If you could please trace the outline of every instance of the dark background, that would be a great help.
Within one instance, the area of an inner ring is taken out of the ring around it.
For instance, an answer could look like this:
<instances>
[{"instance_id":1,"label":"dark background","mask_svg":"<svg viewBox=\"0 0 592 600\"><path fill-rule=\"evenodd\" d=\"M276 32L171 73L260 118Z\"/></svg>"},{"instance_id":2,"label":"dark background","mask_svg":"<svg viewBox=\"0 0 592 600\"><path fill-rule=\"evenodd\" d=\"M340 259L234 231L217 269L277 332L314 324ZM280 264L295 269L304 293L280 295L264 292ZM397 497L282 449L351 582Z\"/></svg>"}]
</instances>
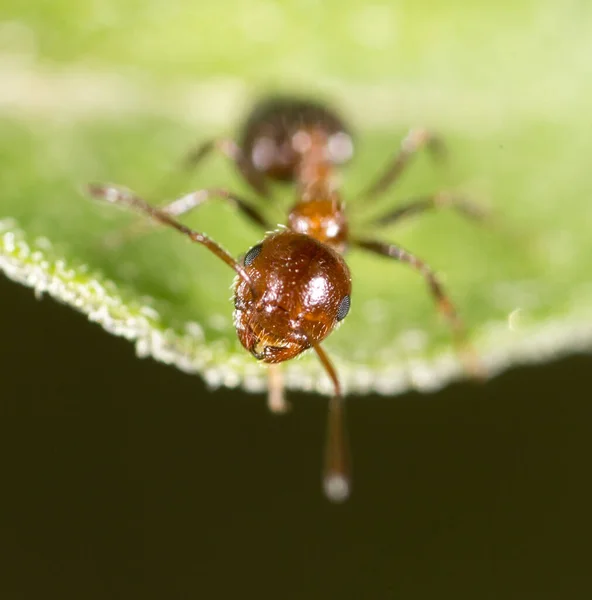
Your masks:
<instances>
[{"instance_id":1,"label":"dark background","mask_svg":"<svg viewBox=\"0 0 592 600\"><path fill-rule=\"evenodd\" d=\"M512 370L483 386L459 383L433 395L410 394L400 397L351 397L348 406L355 471L354 494L348 503L338 506L327 504L320 491L320 462L325 423L326 398L291 393L294 409L286 418L268 415L263 397L225 390L209 393L200 379L134 356L132 344L110 336L78 314L48 298L37 301L31 291L0 277L1 384L0 421L0 599L5 600L48 598L351 598L460 599L588 598L592 596L590 471L592 416L589 387L590 357L580 356L545 365Z\"/></svg>"}]
</instances>

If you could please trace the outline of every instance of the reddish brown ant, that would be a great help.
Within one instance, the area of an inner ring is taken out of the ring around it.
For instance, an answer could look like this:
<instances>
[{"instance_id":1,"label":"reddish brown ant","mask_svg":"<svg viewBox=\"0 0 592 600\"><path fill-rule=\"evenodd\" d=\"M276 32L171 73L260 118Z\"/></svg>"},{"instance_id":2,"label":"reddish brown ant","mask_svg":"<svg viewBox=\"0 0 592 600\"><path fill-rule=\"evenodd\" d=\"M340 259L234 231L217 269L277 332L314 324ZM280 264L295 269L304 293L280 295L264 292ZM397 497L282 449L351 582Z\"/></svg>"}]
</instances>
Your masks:
<instances>
[{"instance_id":1,"label":"reddish brown ant","mask_svg":"<svg viewBox=\"0 0 592 600\"><path fill-rule=\"evenodd\" d=\"M269 406L276 411L284 410L282 383L277 364L293 358L312 347L335 387L330 400L323 481L325 493L332 501L342 501L348 497L351 485L344 419L343 397L338 374L320 344L350 311L351 285L350 270L341 256L350 245L408 264L423 276L438 307L448 321L458 344L464 346L464 328L450 300L430 267L412 254L393 243L350 237L347 217L336 177L336 166L348 161L353 151L352 137L339 117L323 105L306 100L277 98L258 104L247 119L238 143L225 139L206 142L188 156L186 166L194 166L213 150L218 150L232 160L252 188L261 196L270 196L269 183L275 180L295 183L296 202L288 214L287 227L275 230L258 209L237 195L222 189L198 190L160 208L153 207L132 193L113 186L92 184L89 191L93 196L143 212L156 221L174 228L209 249L236 272L234 322L241 344L258 359L269 364ZM192 230L174 219L215 196L232 204L249 219L269 231L261 242L252 247L240 263L204 234ZM440 148L438 140L424 129L411 131L404 139L399 151L376 182L365 191L365 197L374 197L390 188L397 180L414 154L423 147L436 151ZM380 226L445 205L453 206L468 216L481 217L480 212L472 205L454 194L437 193L410 202L381 216L373 224Z\"/></svg>"}]
</instances>

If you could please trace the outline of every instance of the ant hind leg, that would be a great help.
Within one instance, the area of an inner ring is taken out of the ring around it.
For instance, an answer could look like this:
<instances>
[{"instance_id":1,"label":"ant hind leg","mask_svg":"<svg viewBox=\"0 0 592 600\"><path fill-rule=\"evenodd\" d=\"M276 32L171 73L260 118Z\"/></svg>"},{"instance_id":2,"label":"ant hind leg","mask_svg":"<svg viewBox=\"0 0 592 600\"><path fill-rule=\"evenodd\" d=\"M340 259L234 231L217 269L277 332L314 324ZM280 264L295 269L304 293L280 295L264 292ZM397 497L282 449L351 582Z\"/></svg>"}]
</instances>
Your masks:
<instances>
[{"instance_id":1,"label":"ant hind leg","mask_svg":"<svg viewBox=\"0 0 592 600\"><path fill-rule=\"evenodd\" d=\"M445 146L441 139L433 133L423 128L411 129L403 140L399 151L390 164L388 164L384 172L364 191L362 195L367 198L374 198L384 193L396 183L409 164L411 160L421 149L426 148L436 158L440 158L445 155Z\"/></svg>"},{"instance_id":2,"label":"ant hind leg","mask_svg":"<svg viewBox=\"0 0 592 600\"><path fill-rule=\"evenodd\" d=\"M226 138L220 138L206 141L188 152L181 163L181 167L185 170L195 169L202 161L206 157L214 151L221 153L228 159L233 162L246 182L261 196L268 197L270 193L263 176L255 168L239 146L233 140Z\"/></svg>"}]
</instances>

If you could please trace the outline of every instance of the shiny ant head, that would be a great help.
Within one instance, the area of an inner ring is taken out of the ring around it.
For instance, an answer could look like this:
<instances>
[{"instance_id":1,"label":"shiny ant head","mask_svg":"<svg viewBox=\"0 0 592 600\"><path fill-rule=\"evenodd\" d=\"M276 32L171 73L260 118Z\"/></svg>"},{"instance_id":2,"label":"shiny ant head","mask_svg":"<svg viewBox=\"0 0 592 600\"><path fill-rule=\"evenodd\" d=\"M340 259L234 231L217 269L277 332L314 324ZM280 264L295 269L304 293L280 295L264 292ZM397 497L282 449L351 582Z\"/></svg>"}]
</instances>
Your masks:
<instances>
[{"instance_id":1,"label":"shiny ant head","mask_svg":"<svg viewBox=\"0 0 592 600\"><path fill-rule=\"evenodd\" d=\"M281 97L268 99L256 106L245 123L240 141L240 145L247 159L254 169L266 177L280 181L296 181L302 153L311 142L311 134L322 138L327 161L334 165L344 164L352 157L353 151L352 137L343 121L331 110L321 104L308 100Z\"/></svg>"},{"instance_id":2,"label":"shiny ant head","mask_svg":"<svg viewBox=\"0 0 592 600\"><path fill-rule=\"evenodd\" d=\"M292 358L326 338L340 321L344 319L350 308L351 283L349 269L339 254L327 246L308 236L286 230L269 235L263 242L250 249L244 257L244 267L252 283L252 287L242 279L237 280L235 291L235 306L234 321L240 341L256 358L268 363L278 363Z\"/></svg>"}]
</instances>

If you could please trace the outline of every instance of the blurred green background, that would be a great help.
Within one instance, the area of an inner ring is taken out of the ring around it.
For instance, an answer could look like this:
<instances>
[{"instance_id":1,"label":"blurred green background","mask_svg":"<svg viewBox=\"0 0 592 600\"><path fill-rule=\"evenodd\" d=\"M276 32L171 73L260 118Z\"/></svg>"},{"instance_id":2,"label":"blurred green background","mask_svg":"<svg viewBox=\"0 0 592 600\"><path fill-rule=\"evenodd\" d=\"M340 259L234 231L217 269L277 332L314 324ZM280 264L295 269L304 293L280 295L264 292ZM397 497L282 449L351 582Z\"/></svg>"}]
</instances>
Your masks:
<instances>
[{"instance_id":1,"label":"blurred green background","mask_svg":"<svg viewBox=\"0 0 592 600\"><path fill-rule=\"evenodd\" d=\"M352 396L347 405L355 467L354 496L345 506L330 506L320 494L319 469L327 400L292 392L293 410L285 419L267 415L262 395L206 390L201 380L155 362L136 360L130 343L112 337L70 310L2 278L0 442L0 598L170 598L248 596L294 598L589 598L592 588L589 566L591 489L586 476L591 452L587 356L511 371L483 386L458 383L434 395ZM501 214L508 231L480 231L445 213L389 234L431 261L443 273L481 348L507 353L518 338L509 334L506 319L512 308L523 308L520 340L541 327L548 335L535 344L541 356L551 355L565 325L584 328L590 322L591 210L589 107L592 100L592 8L589 2L384 2L291 0L287 2L75 2L4 2L0 8L0 218L12 215L31 236L47 235L67 260L84 260L138 296L149 293L167 326L201 317L208 341L221 342L229 356L238 350L229 322L228 273L160 232L115 253L104 253L98 242L127 218L80 201L79 186L90 180L116 181L150 195L186 147L205 136L233 132L244 108L262 92L294 90L329 99L349 116L358 134L360 156L344 180L350 197L373 175L411 125L424 124L442 132L451 149L450 165L437 169L421 158L397 191L398 198L443 187L466 185ZM399 358L391 339L407 327L429 332L430 353L448 349L448 332L438 324L420 281L358 256L351 256L358 306L328 346L348 374L356 365L381 367ZM221 207L209 207L191 219L238 254L260 236ZM190 185L224 182L245 191L228 165L214 159ZM587 337L578 337L572 350L587 346Z\"/></svg>"}]
</instances>

